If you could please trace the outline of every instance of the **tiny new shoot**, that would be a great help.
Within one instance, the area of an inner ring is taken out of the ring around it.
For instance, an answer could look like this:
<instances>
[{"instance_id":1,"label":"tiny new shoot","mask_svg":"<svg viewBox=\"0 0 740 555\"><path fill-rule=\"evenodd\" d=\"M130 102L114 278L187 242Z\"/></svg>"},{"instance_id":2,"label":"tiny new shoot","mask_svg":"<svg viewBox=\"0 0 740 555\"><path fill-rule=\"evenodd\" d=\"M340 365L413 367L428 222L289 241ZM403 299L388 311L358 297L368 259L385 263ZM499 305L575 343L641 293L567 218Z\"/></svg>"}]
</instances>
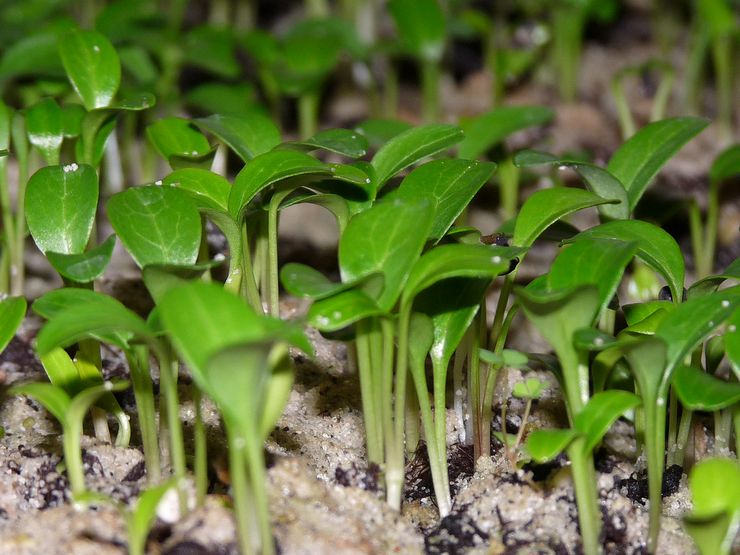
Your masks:
<instances>
[{"instance_id":1,"label":"tiny new shoot","mask_svg":"<svg viewBox=\"0 0 740 555\"><path fill-rule=\"evenodd\" d=\"M77 500L81 499L87 491L84 475L84 470L81 453L81 441L84 416L92 404L102 395L116 391L122 391L128 387L128 381L108 382L87 388L71 398L61 387L46 383L31 383L14 386L8 392L13 395L27 395L38 401L58 420L62 427L64 459L67 471L72 499Z\"/></svg>"}]
</instances>

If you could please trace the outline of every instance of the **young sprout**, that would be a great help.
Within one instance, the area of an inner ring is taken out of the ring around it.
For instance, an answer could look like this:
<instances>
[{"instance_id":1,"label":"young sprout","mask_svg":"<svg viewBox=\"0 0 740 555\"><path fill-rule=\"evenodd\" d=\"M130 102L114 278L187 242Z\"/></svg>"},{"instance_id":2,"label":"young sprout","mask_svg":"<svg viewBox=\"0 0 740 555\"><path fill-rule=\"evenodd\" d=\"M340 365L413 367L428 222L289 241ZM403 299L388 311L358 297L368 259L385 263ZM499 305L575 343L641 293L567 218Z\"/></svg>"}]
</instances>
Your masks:
<instances>
[{"instance_id":1,"label":"young sprout","mask_svg":"<svg viewBox=\"0 0 740 555\"><path fill-rule=\"evenodd\" d=\"M544 390L545 384L541 381L535 378L527 378L526 380L516 383L512 391L512 395L517 398L526 400L525 408L518 431L514 439L513 446L509 442L509 437L505 429L506 417L504 410L506 403L502 404L502 428L501 437L504 447L506 455L510 462L512 468L516 468L519 456L519 449L522 443L533 401L539 398Z\"/></svg>"},{"instance_id":2,"label":"young sprout","mask_svg":"<svg viewBox=\"0 0 740 555\"><path fill-rule=\"evenodd\" d=\"M92 404L101 396L105 394L126 389L129 384L125 381L115 382L108 382L90 387L71 397L60 387L45 383L31 383L14 386L8 392L13 395L27 395L37 400L58 420L62 427L64 459L73 500L78 500L86 493L86 489L80 443L84 416Z\"/></svg>"}]
</instances>

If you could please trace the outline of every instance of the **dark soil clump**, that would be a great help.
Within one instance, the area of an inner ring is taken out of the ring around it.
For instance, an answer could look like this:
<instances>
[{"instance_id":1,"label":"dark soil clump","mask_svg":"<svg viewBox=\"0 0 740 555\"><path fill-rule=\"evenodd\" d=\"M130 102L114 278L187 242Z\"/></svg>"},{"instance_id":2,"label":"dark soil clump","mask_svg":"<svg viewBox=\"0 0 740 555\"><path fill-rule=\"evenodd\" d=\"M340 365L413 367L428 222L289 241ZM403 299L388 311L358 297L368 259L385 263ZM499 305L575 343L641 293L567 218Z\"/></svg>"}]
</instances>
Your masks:
<instances>
[{"instance_id":1,"label":"dark soil clump","mask_svg":"<svg viewBox=\"0 0 740 555\"><path fill-rule=\"evenodd\" d=\"M626 496L634 502L644 505L648 497L648 480L644 472L639 475L633 474L629 478L617 480L616 485L619 488L626 488ZM683 470L679 465L672 465L664 471L661 493L662 497L670 496L677 492L679 488Z\"/></svg>"}]
</instances>

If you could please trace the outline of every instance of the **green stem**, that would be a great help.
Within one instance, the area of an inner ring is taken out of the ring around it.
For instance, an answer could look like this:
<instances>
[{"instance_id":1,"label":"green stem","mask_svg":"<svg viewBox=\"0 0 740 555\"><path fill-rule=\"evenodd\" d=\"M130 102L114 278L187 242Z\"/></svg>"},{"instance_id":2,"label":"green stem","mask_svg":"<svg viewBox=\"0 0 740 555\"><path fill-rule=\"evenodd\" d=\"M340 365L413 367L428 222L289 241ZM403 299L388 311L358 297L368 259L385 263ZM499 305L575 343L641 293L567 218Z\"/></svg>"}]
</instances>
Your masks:
<instances>
[{"instance_id":1,"label":"green stem","mask_svg":"<svg viewBox=\"0 0 740 555\"><path fill-rule=\"evenodd\" d=\"M732 108L733 104L732 87L733 74L732 69L732 35L724 35L715 38L711 43L716 80L717 107L720 136L722 141L727 142L732 138Z\"/></svg>"},{"instance_id":2,"label":"green stem","mask_svg":"<svg viewBox=\"0 0 740 555\"><path fill-rule=\"evenodd\" d=\"M84 469L81 454L82 418L70 418L63 430L63 446L64 460L68 477L72 499L77 499L86 492L86 488L84 474Z\"/></svg>"},{"instance_id":3,"label":"green stem","mask_svg":"<svg viewBox=\"0 0 740 555\"><path fill-rule=\"evenodd\" d=\"M318 125L319 100L320 96L318 91L309 91L302 94L298 99L299 132L301 139L305 140L315 135Z\"/></svg>"},{"instance_id":4,"label":"green stem","mask_svg":"<svg viewBox=\"0 0 740 555\"><path fill-rule=\"evenodd\" d=\"M149 373L149 350L143 346L136 346L131 351L126 353L137 410L142 443L148 484L155 484L159 482L161 477L160 457L156 424L156 417L154 397L151 377Z\"/></svg>"},{"instance_id":5,"label":"green stem","mask_svg":"<svg viewBox=\"0 0 740 555\"><path fill-rule=\"evenodd\" d=\"M714 412L714 437L715 441L714 446L714 452L716 457L726 456L729 448L729 444L732 428L732 410L729 409Z\"/></svg>"},{"instance_id":6,"label":"green stem","mask_svg":"<svg viewBox=\"0 0 740 555\"><path fill-rule=\"evenodd\" d=\"M369 320L361 320L357 325L356 349L358 370L366 436L368 461L377 464L382 464L383 450L380 430L376 426L377 419L376 410L375 391L370 352L370 339L371 325Z\"/></svg>"},{"instance_id":7,"label":"green stem","mask_svg":"<svg viewBox=\"0 0 740 555\"><path fill-rule=\"evenodd\" d=\"M669 460L674 456L678 434L678 410L679 402L674 390L672 388L669 393L668 422L668 427L666 449Z\"/></svg>"},{"instance_id":8,"label":"green stem","mask_svg":"<svg viewBox=\"0 0 740 555\"><path fill-rule=\"evenodd\" d=\"M242 555L252 555L257 553L258 548L253 545L249 532L252 527L251 510L252 500L250 495L246 469L246 440L238 431L238 426L232 425L227 421L226 425L229 447L229 471L231 483L231 494L233 498L236 524L240 551Z\"/></svg>"},{"instance_id":9,"label":"green stem","mask_svg":"<svg viewBox=\"0 0 740 555\"><path fill-rule=\"evenodd\" d=\"M278 223L279 209L282 202L290 193L290 190L274 192L269 201L268 216L268 240L267 244L268 254L268 281L267 285L269 292L269 311L272 316L279 318L279 283L278 260Z\"/></svg>"},{"instance_id":10,"label":"green stem","mask_svg":"<svg viewBox=\"0 0 740 555\"><path fill-rule=\"evenodd\" d=\"M263 446L256 429L249 430L245 438L246 442L246 454L252 493L254 500L254 506L261 542L261 555L275 555L275 546L272 535L266 487L267 479Z\"/></svg>"},{"instance_id":11,"label":"green stem","mask_svg":"<svg viewBox=\"0 0 740 555\"><path fill-rule=\"evenodd\" d=\"M2 218L4 231L3 244L4 242L3 257L8 269L8 274L11 273L11 269L15 263L14 251L16 247L16 242L14 238L15 227L14 223L13 214L10 203L10 196L7 175L7 157L0 157L0 208L2 212ZM13 291L14 281L12 274L3 276L12 291L3 290L2 292L9 292L12 294L17 294Z\"/></svg>"},{"instance_id":12,"label":"green stem","mask_svg":"<svg viewBox=\"0 0 740 555\"><path fill-rule=\"evenodd\" d=\"M385 317L381 319L382 352L383 408L384 413L383 426L388 432L386 436L386 465L385 474L387 502L395 510L400 511L404 474L404 441L406 386L408 367L408 337L409 311L402 309L399 316L398 329L398 343L395 378L395 392L393 391L394 371L393 367L395 326L392 319Z\"/></svg>"},{"instance_id":13,"label":"green stem","mask_svg":"<svg viewBox=\"0 0 740 555\"><path fill-rule=\"evenodd\" d=\"M177 382L178 360L171 357L169 345L158 345L156 351L157 357L159 362L161 390L164 401L164 406L166 414L167 433L169 434L170 446L170 454L174 478L177 485L181 515L185 515L187 511L187 500L183 482L186 476L186 469L184 445L182 426L179 416L179 404L177 388Z\"/></svg>"},{"instance_id":14,"label":"green stem","mask_svg":"<svg viewBox=\"0 0 740 555\"><path fill-rule=\"evenodd\" d=\"M660 68L661 78L657 90L653 98L650 120L651 122L658 121L665 118L666 111L675 80L675 72L671 66L663 66Z\"/></svg>"},{"instance_id":15,"label":"green stem","mask_svg":"<svg viewBox=\"0 0 740 555\"><path fill-rule=\"evenodd\" d=\"M501 162L498 168L498 174L500 189L500 201L502 217L506 220L514 217L517 211L519 191L519 183L520 169L514 165L512 157L509 156Z\"/></svg>"},{"instance_id":16,"label":"green stem","mask_svg":"<svg viewBox=\"0 0 740 555\"><path fill-rule=\"evenodd\" d=\"M714 258L716 247L718 229L719 209L719 182L713 180L710 181L707 200L707 210L704 234L705 239L703 251L699 251L703 256L701 266L697 268L697 274L696 278L700 279L711 274L713 270Z\"/></svg>"},{"instance_id":17,"label":"green stem","mask_svg":"<svg viewBox=\"0 0 740 555\"><path fill-rule=\"evenodd\" d=\"M668 464L676 464L683 467L691 426L693 412L684 407L681 416L676 442L676 448L673 453L669 453Z\"/></svg>"},{"instance_id":18,"label":"green stem","mask_svg":"<svg viewBox=\"0 0 740 555\"><path fill-rule=\"evenodd\" d=\"M430 465L431 475L439 512L441 519L448 515L451 509L451 502L449 489L446 485L447 475L446 457L441 456L439 452L435 432L435 421L429 401L424 365L420 363L420 367L411 369L413 379L419 402L419 406Z\"/></svg>"},{"instance_id":19,"label":"green stem","mask_svg":"<svg viewBox=\"0 0 740 555\"><path fill-rule=\"evenodd\" d=\"M11 252L11 264L10 268L11 280L11 291L13 295L23 295L25 265L24 261L26 228L25 213L25 192L29 174L29 146L24 119L20 114L16 114L13 119L11 132L18 168L18 172L15 229L13 234L15 245Z\"/></svg>"},{"instance_id":20,"label":"green stem","mask_svg":"<svg viewBox=\"0 0 740 555\"><path fill-rule=\"evenodd\" d=\"M489 338L489 346L497 343L498 339L502 332L504 319L506 315L506 309L510 295L513 289L517 268L514 271L506 275L504 282L500 291Z\"/></svg>"},{"instance_id":21,"label":"green stem","mask_svg":"<svg viewBox=\"0 0 740 555\"><path fill-rule=\"evenodd\" d=\"M690 42L690 47L688 50L688 58L686 62L684 92L685 90L685 111L692 114L699 113L701 104L702 78L705 69L704 62L709 44L709 38L708 34L701 24L695 21Z\"/></svg>"},{"instance_id":22,"label":"green stem","mask_svg":"<svg viewBox=\"0 0 740 555\"><path fill-rule=\"evenodd\" d=\"M558 7L553 10L554 22L554 37L553 52L555 59L556 76L561 100L565 102L573 102L576 96L578 84L578 71L580 63L585 15L584 10L579 8L572 8Z\"/></svg>"},{"instance_id":23,"label":"green stem","mask_svg":"<svg viewBox=\"0 0 740 555\"><path fill-rule=\"evenodd\" d=\"M736 405L732 410L732 416L733 424L735 439L735 453L737 457L740 457L740 405Z\"/></svg>"},{"instance_id":24,"label":"green stem","mask_svg":"<svg viewBox=\"0 0 740 555\"><path fill-rule=\"evenodd\" d=\"M579 437L571 443L567 450L568 457L571 463L571 469L578 511L580 529L583 545L583 551L585 555L599 555L602 551L599 539L601 528L601 522L596 479L592 454L585 452L585 438Z\"/></svg>"},{"instance_id":25,"label":"green stem","mask_svg":"<svg viewBox=\"0 0 740 555\"><path fill-rule=\"evenodd\" d=\"M610 88L617 108L618 119L622 135L622 139L625 140L632 136L636 130L636 125L628 102L625 94L621 75L617 75L612 79Z\"/></svg>"},{"instance_id":26,"label":"green stem","mask_svg":"<svg viewBox=\"0 0 740 555\"><path fill-rule=\"evenodd\" d=\"M414 388L406 388L405 419L405 452L408 457L412 457L418 448L420 439L420 426L419 401L416 392Z\"/></svg>"},{"instance_id":27,"label":"green stem","mask_svg":"<svg viewBox=\"0 0 740 555\"><path fill-rule=\"evenodd\" d=\"M196 505L201 508L204 503L208 487L207 439L206 431L203 419L202 408L202 395L197 385L193 385L192 390L192 400L195 409L194 426L194 470L196 490Z\"/></svg>"},{"instance_id":28,"label":"green stem","mask_svg":"<svg viewBox=\"0 0 740 555\"><path fill-rule=\"evenodd\" d=\"M665 425L666 421L665 396L658 394L656 403L648 402L643 405L645 413L646 431L645 440L648 476L649 508L649 521L648 552L655 553L657 547L660 528L660 520L662 509L662 498L661 494L665 452ZM659 404L662 399L663 405Z\"/></svg>"},{"instance_id":29,"label":"green stem","mask_svg":"<svg viewBox=\"0 0 740 555\"><path fill-rule=\"evenodd\" d=\"M241 229L241 243L240 247L241 255L241 265L239 271L241 275L241 285L243 293L254 310L259 314L264 313L256 280L253 266L251 262L251 255L250 246L247 233L247 227L245 223Z\"/></svg>"},{"instance_id":30,"label":"green stem","mask_svg":"<svg viewBox=\"0 0 740 555\"><path fill-rule=\"evenodd\" d=\"M703 264L703 238L701 216L698 205L695 200L691 200L688 207L689 213L689 225L692 248L697 276L704 271Z\"/></svg>"},{"instance_id":31,"label":"green stem","mask_svg":"<svg viewBox=\"0 0 740 555\"><path fill-rule=\"evenodd\" d=\"M425 123L432 123L438 121L440 108L439 104L440 70L438 61L434 60L421 60L422 86L422 118Z\"/></svg>"},{"instance_id":32,"label":"green stem","mask_svg":"<svg viewBox=\"0 0 740 555\"><path fill-rule=\"evenodd\" d=\"M399 81L397 69L391 60L388 59L385 74L385 78L383 92L383 111L386 118L395 119L397 115L399 88Z\"/></svg>"}]
</instances>

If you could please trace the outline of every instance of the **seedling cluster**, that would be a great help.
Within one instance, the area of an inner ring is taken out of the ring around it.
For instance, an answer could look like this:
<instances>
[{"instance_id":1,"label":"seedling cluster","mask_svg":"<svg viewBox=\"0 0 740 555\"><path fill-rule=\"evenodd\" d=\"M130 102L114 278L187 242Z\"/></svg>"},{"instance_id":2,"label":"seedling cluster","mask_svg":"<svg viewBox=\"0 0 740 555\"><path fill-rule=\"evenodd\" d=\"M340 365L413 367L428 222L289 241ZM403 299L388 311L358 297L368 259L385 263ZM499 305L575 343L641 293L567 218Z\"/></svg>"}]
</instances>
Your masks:
<instances>
[{"instance_id":1,"label":"seedling cluster","mask_svg":"<svg viewBox=\"0 0 740 555\"><path fill-rule=\"evenodd\" d=\"M112 2L80 27L67 20L8 44L0 60L0 86L17 110L0 101L0 200L3 224L0 288L7 295L0 304L0 347L5 348L23 321L27 307L23 296L27 235L64 283L34 301L30 309L44 320L34 346L50 382L13 385L7 394L36 398L60 424L71 499L78 504L114 503L87 489L79 444L88 415L96 437L123 447L131 443L131 425L115 394L132 387L149 488L132 507L120 507L128 524L130 553L143 553L159 499L171 488L177 492L181 515L190 510L190 481L200 506L208 493L208 455L202 396L218 407L227 444L231 493L241 553L276 553L268 509L264 444L282 414L293 385L295 352L314 355L304 324L346 344L358 370L368 462L379 465L387 504L402 511L406 461L425 443L440 518L453 511L447 456L450 413L461 442L473 445L475 458L491 456L493 437L502 444L512 470L565 454L570 462L584 554L600 554L601 517L593 455L615 420L629 420L647 467L650 523L646 547L656 553L661 522L661 485L665 464L684 464L694 413L713 415L713 456L696 464L689 479L695 507L684 523L703 554L729 553L740 522L740 467L740 258L719 271L715 266L720 190L740 173L740 146L730 146L713 161L705 214L695 201L688 208L695 281L688 284L684 253L671 233L638 215L642 197L666 163L710 123L702 117L665 117L665 97L655 98L654 121L638 129L623 96L624 71L614 81L625 140L605 164L536 150L509 150L504 140L517 131L549 124L555 111L543 106L502 106L458 124L440 123L439 80L452 26L438 1L391 0L387 8L397 34L380 39L373 2L348 2L345 17L358 22L357 31L321 2L305 2L309 16L278 37L251 27L255 15L253 2L236 3L234 27L184 25L187 2L175 0L164 18L146 2ZM321 205L336 219L338 280L308 265L278 262L280 211L302 203ZM552 10L553 56L563 99L574 99L584 24L591 19L609 20L616 2L561 2ZM325 83L349 59L377 115L349 129L320 129L319 108ZM504 10L491 20L471 8L454 14L457 30L466 28L483 41L495 80L494 101L501 101L508 77L533 63L489 34L507 24ZM143 316L95 289L119 243L138 267L155 308ZM731 117L726 68L732 43L713 13L727 6L717 0L699 3L697 41L712 51L722 124ZM561 429L533 429L527 421L545 385L525 372L544 365L556 375L568 423ZM398 83L397 60L407 56L420 70L423 124L413 126L395 119ZM509 394L526 405L518 433L491 432L495 409L506 423L507 401L495 408L493 395L513 367L525 373ZM478 193L492 180L498 184L500 229L481 231L469 225L468 210ZM526 318L551 347L554 356L509 348L511 334ZM186 453L177 380L190 375L195 411L191 452ZM556 182L564 169L575 173L578 182L540 189L520 201L520 181L545 170ZM558 254L533 280L519 278L533 248L555 240ZM104 381L101 346L119 349L128 364L128 380ZM280 320L280 291L311 300L303 321ZM252 58L265 107L259 104L254 83L238 83L237 47ZM182 93L177 82L187 65L210 73L215 79ZM296 99L299 139L280 129L284 98ZM621 302L638 277L662 293L634 303ZM227 253L212 254L207 240L215 228L225 237ZM213 1L211 19L218 23L233 6ZM669 65L650 64L670 82L674 77ZM571 216L592 211L589 227Z\"/></svg>"}]
</instances>

